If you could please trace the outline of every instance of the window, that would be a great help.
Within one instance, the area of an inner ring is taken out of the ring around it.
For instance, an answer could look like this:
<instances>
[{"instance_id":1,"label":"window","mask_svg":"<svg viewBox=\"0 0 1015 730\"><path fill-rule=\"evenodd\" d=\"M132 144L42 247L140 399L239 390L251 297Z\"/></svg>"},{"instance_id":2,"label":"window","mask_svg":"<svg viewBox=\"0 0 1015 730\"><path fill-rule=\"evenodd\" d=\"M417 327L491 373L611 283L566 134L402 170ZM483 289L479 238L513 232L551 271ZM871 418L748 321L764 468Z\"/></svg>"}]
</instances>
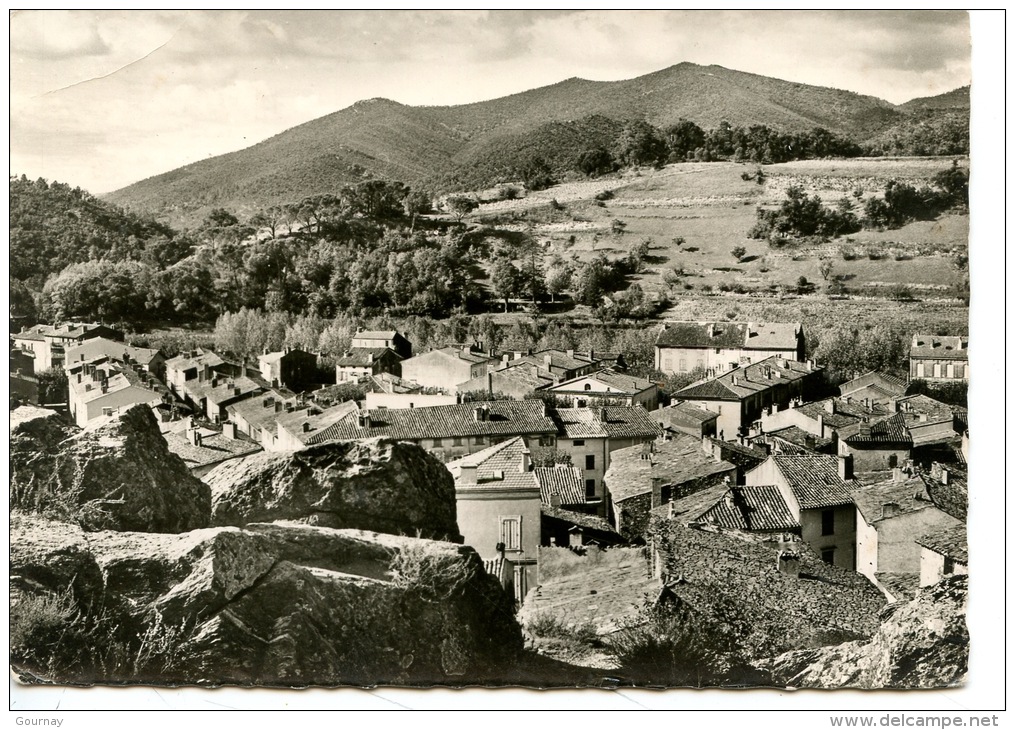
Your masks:
<instances>
[{"instance_id":1,"label":"window","mask_svg":"<svg viewBox=\"0 0 1015 730\"><path fill-rule=\"evenodd\" d=\"M830 509L822 510L821 517L821 535L834 535L834 510Z\"/></svg>"},{"instance_id":2,"label":"window","mask_svg":"<svg viewBox=\"0 0 1015 730\"><path fill-rule=\"evenodd\" d=\"M955 563L953 558L945 556L943 566L943 576L948 576L954 574L955 570Z\"/></svg>"},{"instance_id":3,"label":"window","mask_svg":"<svg viewBox=\"0 0 1015 730\"><path fill-rule=\"evenodd\" d=\"M591 384L587 383L584 386L584 390L587 391L591 391L592 387Z\"/></svg>"},{"instance_id":4,"label":"window","mask_svg":"<svg viewBox=\"0 0 1015 730\"><path fill-rule=\"evenodd\" d=\"M443 445L442 442L442 438L434 438L433 441L433 446L435 447L439 447Z\"/></svg>"},{"instance_id":5,"label":"window","mask_svg":"<svg viewBox=\"0 0 1015 730\"><path fill-rule=\"evenodd\" d=\"M679 361L679 372L683 373L687 372L687 368L686 361L684 358L680 358Z\"/></svg>"},{"instance_id":6,"label":"window","mask_svg":"<svg viewBox=\"0 0 1015 730\"><path fill-rule=\"evenodd\" d=\"M573 440L573 445L576 446L584 446L585 444L585 440L583 439L577 439Z\"/></svg>"},{"instance_id":7,"label":"window","mask_svg":"<svg viewBox=\"0 0 1015 730\"><path fill-rule=\"evenodd\" d=\"M475 437L475 444L478 445L484 445L485 441L484 436L480 435L479 435Z\"/></svg>"},{"instance_id":8,"label":"window","mask_svg":"<svg viewBox=\"0 0 1015 730\"><path fill-rule=\"evenodd\" d=\"M924 363L920 362L921 363L917 363L916 370L916 374L918 378L925 378L925 367Z\"/></svg>"},{"instance_id":9,"label":"window","mask_svg":"<svg viewBox=\"0 0 1015 730\"><path fill-rule=\"evenodd\" d=\"M453 440L453 445L456 446L461 446L463 445L461 437L454 437Z\"/></svg>"},{"instance_id":10,"label":"window","mask_svg":"<svg viewBox=\"0 0 1015 730\"><path fill-rule=\"evenodd\" d=\"M593 478L585 481L586 493L586 497L589 499L596 497L596 482Z\"/></svg>"},{"instance_id":11,"label":"window","mask_svg":"<svg viewBox=\"0 0 1015 730\"><path fill-rule=\"evenodd\" d=\"M821 550L821 557L822 561L828 564L834 564L835 548L829 548Z\"/></svg>"},{"instance_id":12,"label":"window","mask_svg":"<svg viewBox=\"0 0 1015 730\"><path fill-rule=\"evenodd\" d=\"M596 468L595 463L595 455L590 454L585 456L585 468L588 470L592 470Z\"/></svg>"},{"instance_id":13,"label":"window","mask_svg":"<svg viewBox=\"0 0 1015 730\"><path fill-rule=\"evenodd\" d=\"M933 366L933 377L937 378L941 378L941 364L936 362Z\"/></svg>"},{"instance_id":14,"label":"window","mask_svg":"<svg viewBox=\"0 0 1015 730\"><path fill-rule=\"evenodd\" d=\"M509 551L521 551L521 516L517 515L500 517L500 541L504 546L504 550Z\"/></svg>"}]
</instances>

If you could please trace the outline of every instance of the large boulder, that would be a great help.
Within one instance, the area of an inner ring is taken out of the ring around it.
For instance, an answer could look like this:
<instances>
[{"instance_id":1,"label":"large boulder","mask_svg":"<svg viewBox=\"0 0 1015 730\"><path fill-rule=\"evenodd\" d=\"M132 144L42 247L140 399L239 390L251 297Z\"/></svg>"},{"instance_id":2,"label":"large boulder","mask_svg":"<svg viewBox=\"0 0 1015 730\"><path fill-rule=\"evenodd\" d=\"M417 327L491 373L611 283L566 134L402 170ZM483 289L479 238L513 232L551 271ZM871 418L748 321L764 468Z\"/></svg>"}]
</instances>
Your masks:
<instances>
[{"instance_id":1,"label":"large boulder","mask_svg":"<svg viewBox=\"0 0 1015 730\"><path fill-rule=\"evenodd\" d=\"M28 681L268 685L463 684L497 680L508 675L522 647L521 631L513 616L513 600L486 571L473 549L451 543L353 530L339 530L298 523L278 523L202 529L181 535L104 532L87 533L87 553L101 575L104 591L101 614L89 618L75 616L70 627L89 627L74 637L72 658L30 652L16 668ZM47 568L48 554L12 539L12 558L22 574L42 574ZM37 520L31 526L35 543L58 543L64 539L62 526ZM52 632L61 638L46 647L57 654L68 644L64 634ZM12 621L22 627L26 622L13 606ZM54 676L51 667L67 668ZM77 658L95 656L92 663Z\"/></svg>"},{"instance_id":2,"label":"large boulder","mask_svg":"<svg viewBox=\"0 0 1015 730\"><path fill-rule=\"evenodd\" d=\"M212 507L209 487L191 474L181 458L170 452L150 407L138 405L83 430L65 423L52 411L22 406L11 413L10 499L12 509L41 513L79 524L86 530L114 530L176 533L208 526Z\"/></svg>"},{"instance_id":3,"label":"large boulder","mask_svg":"<svg viewBox=\"0 0 1015 730\"><path fill-rule=\"evenodd\" d=\"M456 516L456 502L453 477L440 461L418 446L385 438L361 441L332 441L291 452L261 453L224 463L205 475L204 479L212 488L212 524L222 526L281 520L297 520L334 528L354 528L461 542Z\"/></svg>"},{"instance_id":4,"label":"large boulder","mask_svg":"<svg viewBox=\"0 0 1015 730\"><path fill-rule=\"evenodd\" d=\"M968 665L969 637L966 621L967 575L952 577L920 590L911 602L889 605L884 612L885 618L875 636L868 642L855 641L811 650L790 652L761 663L781 685L804 688L851 688L868 689L891 688L936 688L959 685L964 681Z\"/></svg>"}]
</instances>

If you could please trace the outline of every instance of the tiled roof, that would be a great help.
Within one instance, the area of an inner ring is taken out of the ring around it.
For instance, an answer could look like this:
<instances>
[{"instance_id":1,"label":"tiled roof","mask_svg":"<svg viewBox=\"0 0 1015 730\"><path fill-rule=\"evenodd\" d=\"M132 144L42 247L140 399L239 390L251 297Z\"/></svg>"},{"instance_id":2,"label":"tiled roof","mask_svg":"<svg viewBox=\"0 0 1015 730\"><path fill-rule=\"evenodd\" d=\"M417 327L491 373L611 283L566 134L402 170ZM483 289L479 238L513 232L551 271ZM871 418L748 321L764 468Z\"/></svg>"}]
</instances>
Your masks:
<instances>
[{"instance_id":1,"label":"tiled roof","mask_svg":"<svg viewBox=\"0 0 1015 730\"><path fill-rule=\"evenodd\" d=\"M872 371L839 385L840 395L848 395L869 387L875 387L882 392L899 396L904 395L909 383L904 379L885 372Z\"/></svg>"},{"instance_id":2,"label":"tiled roof","mask_svg":"<svg viewBox=\"0 0 1015 730\"><path fill-rule=\"evenodd\" d=\"M968 554L967 531L965 524L961 524L953 527L936 530L917 539L916 543L968 566Z\"/></svg>"},{"instance_id":3,"label":"tiled roof","mask_svg":"<svg viewBox=\"0 0 1015 730\"><path fill-rule=\"evenodd\" d=\"M268 387L266 383L258 377L247 376L219 377L217 386L212 385L213 380L191 380L186 382L184 388L196 402L204 397L213 404L220 404L236 400L265 391ZM239 388L239 394L235 390Z\"/></svg>"},{"instance_id":4,"label":"tiled roof","mask_svg":"<svg viewBox=\"0 0 1015 730\"><path fill-rule=\"evenodd\" d=\"M544 518L550 518L572 523L577 526L614 536L619 540L621 537L605 518L599 516L558 507L552 507L544 502L541 508L541 513Z\"/></svg>"},{"instance_id":5,"label":"tiled roof","mask_svg":"<svg viewBox=\"0 0 1015 730\"><path fill-rule=\"evenodd\" d=\"M164 437L171 452L181 457L187 466L191 469L216 463L229 459L250 454L261 451L261 447L252 441L244 439L232 439L224 437L221 433L201 428L202 439L201 446L195 446L187 439L186 434L174 432L165 433Z\"/></svg>"},{"instance_id":6,"label":"tiled roof","mask_svg":"<svg viewBox=\"0 0 1015 730\"><path fill-rule=\"evenodd\" d=\"M921 423L948 421L952 420L955 415L965 416L968 409L943 403L924 394L917 394L897 399L898 410L904 415L907 425L917 426ZM921 415L927 415L927 421L920 421Z\"/></svg>"},{"instance_id":7,"label":"tiled roof","mask_svg":"<svg viewBox=\"0 0 1015 730\"><path fill-rule=\"evenodd\" d=\"M910 358L953 359L968 359L968 336L937 336L917 334L913 336L910 352Z\"/></svg>"},{"instance_id":8,"label":"tiled roof","mask_svg":"<svg viewBox=\"0 0 1015 730\"><path fill-rule=\"evenodd\" d=\"M845 442L851 445L862 444L887 444L912 445L912 438L906 425L903 413L898 413L892 416L871 424L869 435L860 430L846 437Z\"/></svg>"},{"instance_id":9,"label":"tiled roof","mask_svg":"<svg viewBox=\"0 0 1015 730\"><path fill-rule=\"evenodd\" d=\"M946 482L942 480L941 467L932 468L930 473L922 473L921 476L931 499L937 507L959 520L966 521L968 509L968 491L967 474L965 465L952 463L944 466L948 473Z\"/></svg>"},{"instance_id":10,"label":"tiled roof","mask_svg":"<svg viewBox=\"0 0 1015 730\"><path fill-rule=\"evenodd\" d=\"M369 413L371 424L369 428L359 426L357 416L351 415L311 438L309 444L335 439L355 439L379 436L386 436L399 440L415 440L486 435L502 435L506 436L555 433L557 429L552 419L545 414L545 407L542 401L497 401L437 406L428 406L409 409L372 409ZM477 419L475 415L476 409L486 409L487 418Z\"/></svg>"},{"instance_id":11,"label":"tiled roof","mask_svg":"<svg viewBox=\"0 0 1015 730\"><path fill-rule=\"evenodd\" d=\"M646 438L656 436L660 430L647 411L640 405L634 406L607 406L591 408L560 408L555 410L554 419L563 438Z\"/></svg>"},{"instance_id":12,"label":"tiled roof","mask_svg":"<svg viewBox=\"0 0 1015 730\"><path fill-rule=\"evenodd\" d=\"M882 407L867 407L861 400L850 397L834 397L812 402L798 406L796 410L814 421L821 415L824 424L836 430L852 426L867 418L888 415L888 410Z\"/></svg>"},{"instance_id":13,"label":"tiled roof","mask_svg":"<svg viewBox=\"0 0 1015 730\"><path fill-rule=\"evenodd\" d=\"M284 409L276 412L276 403L292 403L295 399L291 396L286 397L276 391L271 391L258 396L239 401L226 407L226 411L232 421L237 415L250 424L261 429L274 425L279 418L285 414Z\"/></svg>"},{"instance_id":14,"label":"tiled roof","mask_svg":"<svg viewBox=\"0 0 1015 730\"><path fill-rule=\"evenodd\" d=\"M103 356L122 360L125 353L132 360L144 365L147 365L161 353L158 349L136 347L120 342L101 337L96 337L67 348L65 355L65 368L69 369L82 361L87 361Z\"/></svg>"},{"instance_id":15,"label":"tiled roof","mask_svg":"<svg viewBox=\"0 0 1015 730\"><path fill-rule=\"evenodd\" d=\"M457 385L455 390L460 393L476 390L486 391L492 380L492 392L505 392L506 387L516 390L528 390L533 391L545 385L552 384L555 380L551 373L526 362L520 366L517 361L513 361L508 367L493 371Z\"/></svg>"},{"instance_id":16,"label":"tiled roof","mask_svg":"<svg viewBox=\"0 0 1015 730\"><path fill-rule=\"evenodd\" d=\"M549 506L553 501L552 497L555 493L559 498L559 505L578 505L586 503L585 487L582 473L577 467L558 464L552 467L536 467L534 471L540 488L542 504Z\"/></svg>"},{"instance_id":17,"label":"tiled roof","mask_svg":"<svg viewBox=\"0 0 1015 730\"><path fill-rule=\"evenodd\" d=\"M11 334L11 338L15 340L38 341L45 341L45 339L41 333L30 330L27 330L23 332Z\"/></svg>"},{"instance_id":18,"label":"tiled roof","mask_svg":"<svg viewBox=\"0 0 1015 730\"><path fill-rule=\"evenodd\" d=\"M699 516L699 520L706 521L724 528L751 531L764 531L787 530L801 527L799 523L793 516L780 489L776 485L731 487L720 499Z\"/></svg>"},{"instance_id":19,"label":"tiled roof","mask_svg":"<svg viewBox=\"0 0 1015 730\"><path fill-rule=\"evenodd\" d=\"M876 572L875 577L877 584L890 594L897 601L905 601L912 600L919 588L920 577L918 573L886 572Z\"/></svg>"},{"instance_id":20,"label":"tiled roof","mask_svg":"<svg viewBox=\"0 0 1015 730\"><path fill-rule=\"evenodd\" d=\"M368 331L364 330L358 332L353 335L353 339L367 339L390 340L399 334L395 330L381 331Z\"/></svg>"},{"instance_id":21,"label":"tiled roof","mask_svg":"<svg viewBox=\"0 0 1015 730\"><path fill-rule=\"evenodd\" d=\"M358 404L354 401L346 401L324 409L317 407L306 407L287 413L280 413L276 421L280 427L296 437L303 443L311 443L310 439L358 411ZM303 423L308 423L307 431L303 430Z\"/></svg>"},{"instance_id":22,"label":"tiled roof","mask_svg":"<svg viewBox=\"0 0 1015 730\"><path fill-rule=\"evenodd\" d=\"M717 502L729 489L729 485L724 483L710 486L686 496L673 500L659 507L653 509L653 514L685 525L697 520L699 516Z\"/></svg>"},{"instance_id":23,"label":"tiled roof","mask_svg":"<svg viewBox=\"0 0 1015 730\"><path fill-rule=\"evenodd\" d=\"M916 512L935 506L920 476L905 475L901 481L895 481L893 477L880 482L855 489L852 493L853 501L868 524L872 525L884 519L890 519L894 516ZM887 511L883 508L886 504L895 506Z\"/></svg>"},{"instance_id":24,"label":"tiled roof","mask_svg":"<svg viewBox=\"0 0 1015 730\"><path fill-rule=\"evenodd\" d=\"M573 370L587 367L593 362L586 358L581 358L577 356L569 356L566 351L551 349L547 349L509 361L509 363L526 362L542 368L546 366L546 358L550 357L550 367L566 370Z\"/></svg>"},{"instance_id":25,"label":"tiled roof","mask_svg":"<svg viewBox=\"0 0 1015 730\"><path fill-rule=\"evenodd\" d=\"M850 504L853 500L851 489L854 485L841 479L838 470L838 457L829 455L776 455L771 457L799 503L801 509L816 509Z\"/></svg>"},{"instance_id":26,"label":"tiled roof","mask_svg":"<svg viewBox=\"0 0 1015 730\"><path fill-rule=\"evenodd\" d=\"M652 478L659 477L662 485L678 485L710 475L729 473L731 480L735 474L735 465L714 459L703 451L699 439L683 433L676 433L672 437L651 442L652 452L646 452L646 445L642 444L614 451L611 455L610 466L603 478L615 503L639 495L651 492Z\"/></svg>"},{"instance_id":27,"label":"tiled roof","mask_svg":"<svg viewBox=\"0 0 1015 730\"><path fill-rule=\"evenodd\" d=\"M780 439L799 447L812 450L818 450L830 446L834 440L816 436L794 425L783 428L767 432L763 436Z\"/></svg>"},{"instance_id":28,"label":"tiled roof","mask_svg":"<svg viewBox=\"0 0 1015 730\"><path fill-rule=\"evenodd\" d=\"M670 425L677 421L703 423L718 419L718 413L697 407L687 403L678 403L665 408L658 409L651 414L654 420L665 426Z\"/></svg>"},{"instance_id":29,"label":"tiled roof","mask_svg":"<svg viewBox=\"0 0 1015 730\"><path fill-rule=\"evenodd\" d=\"M402 358L389 348L383 347L381 348L352 348L342 356L336 359L336 365L340 367L366 367L370 365L381 358L386 352L390 352L397 360Z\"/></svg>"},{"instance_id":30,"label":"tiled roof","mask_svg":"<svg viewBox=\"0 0 1015 730\"><path fill-rule=\"evenodd\" d=\"M522 470L524 455L529 452L523 438L519 436L450 462L445 465L454 478L456 489L497 489L535 490L539 488L536 475L532 470ZM476 482L462 481L462 470L464 466L476 466Z\"/></svg>"},{"instance_id":31,"label":"tiled roof","mask_svg":"<svg viewBox=\"0 0 1015 730\"><path fill-rule=\"evenodd\" d=\"M198 349L194 357L184 354L171 358L166 361L166 365L168 369L179 370L184 370L203 366L216 367L225 364L226 361L213 351Z\"/></svg>"},{"instance_id":32,"label":"tiled roof","mask_svg":"<svg viewBox=\"0 0 1015 730\"><path fill-rule=\"evenodd\" d=\"M686 348L763 349L794 350L797 346L797 334L802 329L800 323L744 323L722 322L669 322L664 324L656 339L656 346Z\"/></svg>"},{"instance_id":33,"label":"tiled roof","mask_svg":"<svg viewBox=\"0 0 1015 730\"><path fill-rule=\"evenodd\" d=\"M705 382L688 386L675 393L674 397L681 400L713 399L728 400L738 400L773 387L798 380L821 370L819 365L810 370L806 363L802 363L777 356L772 356L756 363L732 370Z\"/></svg>"},{"instance_id":34,"label":"tiled roof","mask_svg":"<svg viewBox=\"0 0 1015 730\"><path fill-rule=\"evenodd\" d=\"M608 387L611 392L634 395L657 386L649 380L616 372L608 369L604 369L597 372L579 376L545 387L549 392L585 392L587 391L571 388L575 383L588 380L596 381ZM603 392L589 391L590 396L603 395Z\"/></svg>"},{"instance_id":35,"label":"tiled roof","mask_svg":"<svg viewBox=\"0 0 1015 730\"><path fill-rule=\"evenodd\" d=\"M69 379L69 387L78 394L77 398L78 402L87 403L130 388L138 388L151 395L137 394L143 400L137 402L152 402L161 399L168 391L163 385L152 379L145 381L129 367L121 366L111 363L107 372L105 392L101 387L101 381L96 381L84 376L79 384L75 376Z\"/></svg>"}]
</instances>

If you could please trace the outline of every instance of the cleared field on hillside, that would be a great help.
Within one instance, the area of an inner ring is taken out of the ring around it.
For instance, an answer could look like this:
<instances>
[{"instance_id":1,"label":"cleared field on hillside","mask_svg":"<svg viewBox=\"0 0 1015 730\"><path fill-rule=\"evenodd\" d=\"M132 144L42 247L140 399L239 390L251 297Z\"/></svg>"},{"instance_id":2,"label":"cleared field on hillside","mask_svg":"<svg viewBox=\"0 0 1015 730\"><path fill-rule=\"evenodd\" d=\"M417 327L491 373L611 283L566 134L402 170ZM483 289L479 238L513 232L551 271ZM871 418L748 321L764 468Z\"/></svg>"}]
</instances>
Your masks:
<instances>
[{"instance_id":1,"label":"cleared field on hillside","mask_svg":"<svg viewBox=\"0 0 1015 730\"><path fill-rule=\"evenodd\" d=\"M666 292L670 297L693 296L732 286L759 293L783 293L796 288L801 276L814 285L815 293L823 293L834 279L854 293L893 295L906 288L917 298L955 297L967 275L955 265L955 254L967 251L968 215L946 215L935 221L918 221L890 231L864 231L820 245L778 249L746 236L756 220L756 207L778 205L790 184L800 185L830 204L842 197L853 199L859 213L866 199L883 194L886 181L896 178L919 186L952 164L950 159L926 158L895 159L811 160L764 167L764 184L742 179L742 173L754 174L759 166L723 162L672 165L658 171L643 171L606 180L571 183L535 193L526 199L483 205L473 216L525 216L506 227L531 230L549 254L586 261L601 253L618 259L640 242L651 239L650 256L646 271L632 278L649 291ZM682 272L676 286L668 286L662 277L675 269ZM823 259L831 262L833 270L826 281L819 270ZM740 245L747 251L740 262L730 252ZM593 198L608 189L614 196L600 203ZM617 219L624 224L623 233L615 233L610 224ZM554 199L563 210L549 209Z\"/></svg>"}]
</instances>

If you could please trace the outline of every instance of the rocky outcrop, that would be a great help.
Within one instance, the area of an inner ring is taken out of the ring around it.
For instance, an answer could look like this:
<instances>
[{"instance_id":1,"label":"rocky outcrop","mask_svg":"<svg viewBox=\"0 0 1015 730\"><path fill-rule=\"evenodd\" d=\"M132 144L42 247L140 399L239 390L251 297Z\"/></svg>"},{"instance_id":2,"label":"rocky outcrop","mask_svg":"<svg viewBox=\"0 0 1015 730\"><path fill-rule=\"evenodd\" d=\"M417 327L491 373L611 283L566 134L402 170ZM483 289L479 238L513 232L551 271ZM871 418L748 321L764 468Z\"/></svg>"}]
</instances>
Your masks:
<instances>
[{"instance_id":1,"label":"rocky outcrop","mask_svg":"<svg viewBox=\"0 0 1015 730\"><path fill-rule=\"evenodd\" d=\"M48 639L12 650L16 669L29 681L275 685L460 684L490 681L506 675L523 644L510 599L471 548L444 542L292 523L209 528L178 535L123 532L82 532L71 526L20 515L12 524L12 565L29 595L57 594L72 574L87 573L90 590L102 592L91 608L81 608L61 631L42 632ZM23 616L18 609L39 611L40 603L21 600L12 605L13 635L37 636L46 628L35 614ZM70 658L45 654L63 651L69 641L76 650Z\"/></svg>"},{"instance_id":2,"label":"rocky outcrop","mask_svg":"<svg viewBox=\"0 0 1015 730\"><path fill-rule=\"evenodd\" d=\"M117 530L176 533L208 526L211 509L210 488L191 474L182 460L170 452L150 408L140 405L83 430L63 423L54 412L39 408L21 407L11 412L10 500L12 509L45 514L78 524L86 530Z\"/></svg>"},{"instance_id":3,"label":"rocky outcrop","mask_svg":"<svg viewBox=\"0 0 1015 730\"><path fill-rule=\"evenodd\" d=\"M956 576L920 590L914 600L904 604L892 604L884 610L885 619L870 642L850 642L818 649L790 652L761 663L763 669L770 671L778 684L803 688L930 688L952 686L963 683L968 665L969 636L966 621L967 576Z\"/></svg>"},{"instance_id":4,"label":"rocky outcrop","mask_svg":"<svg viewBox=\"0 0 1015 730\"><path fill-rule=\"evenodd\" d=\"M355 528L395 534L405 534L460 542L453 478L441 462L417 446L382 438L363 441L331 441L294 452L262 453L224 463L207 474L204 479L212 488L212 524L239 526L254 522L297 520L334 528Z\"/></svg>"}]
</instances>

